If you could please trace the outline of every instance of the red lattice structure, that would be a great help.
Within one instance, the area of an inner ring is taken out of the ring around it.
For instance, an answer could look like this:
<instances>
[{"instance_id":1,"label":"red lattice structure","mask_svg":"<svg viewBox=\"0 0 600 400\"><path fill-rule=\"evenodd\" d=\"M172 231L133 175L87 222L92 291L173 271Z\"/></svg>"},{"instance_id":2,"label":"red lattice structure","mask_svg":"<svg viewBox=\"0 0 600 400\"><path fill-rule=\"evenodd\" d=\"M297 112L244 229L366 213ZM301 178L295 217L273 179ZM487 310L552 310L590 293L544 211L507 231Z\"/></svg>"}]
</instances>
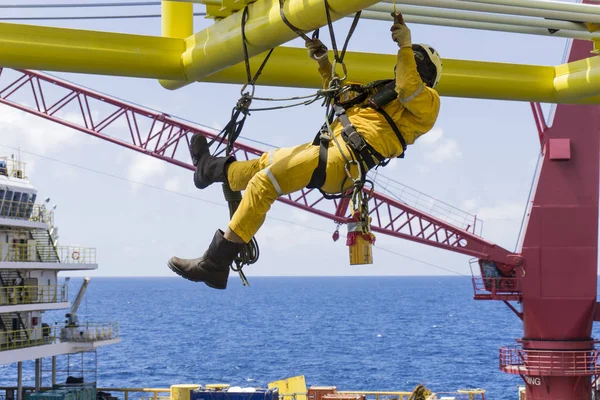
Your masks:
<instances>
[{"instance_id":1,"label":"red lattice structure","mask_svg":"<svg viewBox=\"0 0 600 400\"><path fill-rule=\"evenodd\" d=\"M5 104L107 141L190 170L194 170L188 148L192 134L201 134L210 139L217 135L207 128L176 119L167 114L154 111L78 86L66 81L35 71L1 69L0 74L0 102ZM493 260L508 267L518 263L518 257L514 257L509 251L486 241L475 234L477 226L475 217L462 228L425 213L401 201L375 192L369 205L372 218L372 231L425 244L475 257ZM280 197L279 201L340 223L345 223L347 218L348 199L336 200L326 200L318 190L306 189ZM264 151L236 142L233 153L239 160L247 160L262 155Z\"/></svg>"}]
</instances>

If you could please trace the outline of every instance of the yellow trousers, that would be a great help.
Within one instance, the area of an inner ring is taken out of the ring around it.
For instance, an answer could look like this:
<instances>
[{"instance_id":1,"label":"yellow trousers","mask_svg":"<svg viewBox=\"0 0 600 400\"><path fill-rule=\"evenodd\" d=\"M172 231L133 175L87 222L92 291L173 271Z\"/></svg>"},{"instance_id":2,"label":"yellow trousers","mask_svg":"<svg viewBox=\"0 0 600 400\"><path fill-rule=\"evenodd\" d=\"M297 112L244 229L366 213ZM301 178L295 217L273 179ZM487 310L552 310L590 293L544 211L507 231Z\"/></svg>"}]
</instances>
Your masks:
<instances>
[{"instance_id":1,"label":"yellow trousers","mask_svg":"<svg viewBox=\"0 0 600 400\"><path fill-rule=\"evenodd\" d=\"M240 204L229 224L229 228L248 243L261 227L271 206L279 196L289 194L305 188L309 183L313 173L318 164L319 148L311 143L307 143L293 147L276 149L262 154L260 158L247 161L236 161L230 164L227 175L229 184L232 190L237 191L245 190ZM331 194L339 193L351 187L353 182L348 179L345 170L346 161L342 155L340 147L348 159L354 159L338 131L334 133L341 147L336 146L333 140L329 142L325 184L320 188L325 192ZM352 177L357 178L357 165L352 164L350 170Z\"/></svg>"}]
</instances>

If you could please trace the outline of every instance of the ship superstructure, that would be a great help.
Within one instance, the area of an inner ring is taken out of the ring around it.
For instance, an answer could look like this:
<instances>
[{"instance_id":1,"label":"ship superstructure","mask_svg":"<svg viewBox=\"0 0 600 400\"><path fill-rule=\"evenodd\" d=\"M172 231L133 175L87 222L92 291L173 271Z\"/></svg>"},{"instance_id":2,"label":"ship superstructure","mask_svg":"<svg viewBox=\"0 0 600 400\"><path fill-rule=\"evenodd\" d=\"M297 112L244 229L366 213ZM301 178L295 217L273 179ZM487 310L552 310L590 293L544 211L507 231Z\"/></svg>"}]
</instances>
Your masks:
<instances>
[{"instance_id":1,"label":"ship superstructure","mask_svg":"<svg viewBox=\"0 0 600 400\"><path fill-rule=\"evenodd\" d=\"M25 172L25 164L12 157L0 157L0 364L18 363L18 382L22 381L22 361L35 360L35 383L39 387L41 380L41 360L49 356L52 360L52 382L56 384L56 356L93 351L99 347L120 342L117 323L100 323L90 324L79 320L76 314L90 279L85 279L72 305L69 300L67 283L59 283L59 271L94 270L98 268L95 249L76 246L63 246L58 244L58 230L54 223L54 207L49 207L49 198L39 205L37 189L29 182ZM43 316L45 311L66 309L66 321L46 321ZM16 399L22 398L22 391L18 389Z\"/></svg>"}]
</instances>

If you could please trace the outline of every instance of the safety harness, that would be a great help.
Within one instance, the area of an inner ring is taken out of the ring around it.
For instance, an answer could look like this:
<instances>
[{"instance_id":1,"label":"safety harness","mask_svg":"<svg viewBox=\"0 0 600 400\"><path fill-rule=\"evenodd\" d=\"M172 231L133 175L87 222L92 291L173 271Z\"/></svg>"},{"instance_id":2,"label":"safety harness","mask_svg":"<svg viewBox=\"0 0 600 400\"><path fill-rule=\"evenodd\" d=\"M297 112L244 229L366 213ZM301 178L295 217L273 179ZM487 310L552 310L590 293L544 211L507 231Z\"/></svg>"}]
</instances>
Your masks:
<instances>
[{"instance_id":1,"label":"safety harness","mask_svg":"<svg viewBox=\"0 0 600 400\"><path fill-rule=\"evenodd\" d=\"M395 79L375 81L367 85L348 85L339 90L333 98L331 121L334 114L338 119L342 126L341 136L352 151L358 162L365 166L369 170L375 167L384 166L390 162L369 144L356 129L349 119L346 110L361 103L363 107L373 108L385 118L397 137L403 149L402 154L396 158L404 158L407 145L405 140L397 125L383 107L396 99L398 95L395 89ZM319 189L326 198L336 198L341 196L334 196L324 193L320 188L325 183L328 152L328 148L332 137L326 134L329 128L324 123L312 144L320 146L318 164L307 187ZM340 95L350 90L357 92L357 96L347 102L339 102Z\"/></svg>"}]
</instances>

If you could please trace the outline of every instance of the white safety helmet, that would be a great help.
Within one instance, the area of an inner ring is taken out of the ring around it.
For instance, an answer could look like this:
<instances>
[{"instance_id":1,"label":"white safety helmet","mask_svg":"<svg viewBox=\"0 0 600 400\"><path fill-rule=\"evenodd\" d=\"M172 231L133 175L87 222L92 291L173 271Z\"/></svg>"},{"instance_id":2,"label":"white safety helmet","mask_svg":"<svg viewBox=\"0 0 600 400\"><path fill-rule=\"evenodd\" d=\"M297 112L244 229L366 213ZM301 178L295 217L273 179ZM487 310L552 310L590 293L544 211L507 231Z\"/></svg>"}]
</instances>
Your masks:
<instances>
[{"instance_id":1,"label":"white safety helmet","mask_svg":"<svg viewBox=\"0 0 600 400\"><path fill-rule=\"evenodd\" d=\"M422 78L427 85L433 88L438 84L442 73L442 60L438 52L432 47L426 44L413 44L412 46L416 61L417 61L417 68Z\"/></svg>"}]
</instances>

